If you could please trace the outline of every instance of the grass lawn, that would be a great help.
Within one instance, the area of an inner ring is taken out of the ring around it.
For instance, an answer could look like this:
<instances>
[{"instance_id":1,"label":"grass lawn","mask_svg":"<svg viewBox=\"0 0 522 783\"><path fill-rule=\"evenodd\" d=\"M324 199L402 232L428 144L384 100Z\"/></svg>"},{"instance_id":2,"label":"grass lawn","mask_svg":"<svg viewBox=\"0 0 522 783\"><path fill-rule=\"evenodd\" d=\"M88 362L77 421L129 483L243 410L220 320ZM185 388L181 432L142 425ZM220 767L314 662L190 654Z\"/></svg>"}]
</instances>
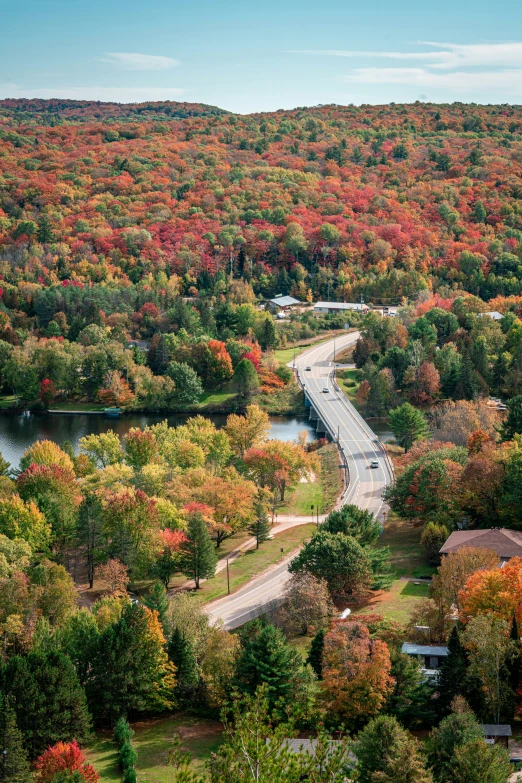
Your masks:
<instances>
[{"instance_id":1,"label":"grass lawn","mask_svg":"<svg viewBox=\"0 0 522 783\"><path fill-rule=\"evenodd\" d=\"M417 584L401 579L394 581L390 590L372 593L364 604L352 608L352 614L369 614L374 613L403 624L408 622L415 607L420 601L429 597L429 583L423 583Z\"/></svg>"},{"instance_id":2,"label":"grass lawn","mask_svg":"<svg viewBox=\"0 0 522 783\"><path fill-rule=\"evenodd\" d=\"M7 409L11 408L16 407L16 404L14 395L2 395L0 398L0 409Z\"/></svg>"},{"instance_id":3,"label":"grass lawn","mask_svg":"<svg viewBox=\"0 0 522 783\"><path fill-rule=\"evenodd\" d=\"M106 406L100 403L93 403L73 401L66 401L62 402L57 402L52 405L49 410L78 411L86 412L93 411L103 411Z\"/></svg>"},{"instance_id":4,"label":"grass lawn","mask_svg":"<svg viewBox=\"0 0 522 783\"><path fill-rule=\"evenodd\" d=\"M317 475L317 479L314 483L308 482L300 482L288 491L284 502L277 505L277 514L302 515L311 515L311 504L316 509L319 503L320 513L324 507L324 496L323 489L320 477Z\"/></svg>"},{"instance_id":5,"label":"grass lawn","mask_svg":"<svg viewBox=\"0 0 522 783\"><path fill-rule=\"evenodd\" d=\"M221 740L222 728L220 722L178 714L131 724L135 733L132 741L138 755L136 767L139 783L170 783L174 770L166 765L166 755L172 744L173 737L178 733L184 749L190 753L193 759L193 771L203 771L205 762L213 751L217 749ZM116 747L109 732L101 732L95 736L86 750L87 760L93 765L100 776L100 783L120 783L122 775L118 767Z\"/></svg>"},{"instance_id":6,"label":"grass lawn","mask_svg":"<svg viewBox=\"0 0 522 783\"><path fill-rule=\"evenodd\" d=\"M341 389L352 404L355 404L355 396L360 383L358 379L359 370L355 369L345 369L337 372L337 380Z\"/></svg>"},{"instance_id":7,"label":"grass lawn","mask_svg":"<svg viewBox=\"0 0 522 783\"><path fill-rule=\"evenodd\" d=\"M245 552L230 564L230 581L231 591L238 589L255 576L270 566L275 564L288 555L303 544L305 540L309 539L317 527L312 524L305 524L287 530L277 535L272 539L261 544L258 550L253 549ZM198 596L205 602L212 601L227 594L227 578L226 569L219 573L213 578L203 583Z\"/></svg>"},{"instance_id":8,"label":"grass lawn","mask_svg":"<svg viewBox=\"0 0 522 783\"><path fill-rule=\"evenodd\" d=\"M337 448L334 443L329 443L316 452L320 461L320 470L316 475L316 481L312 483L308 482L301 482L289 489L284 503L280 503L277 508L278 513L298 515L311 514L311 504L316 508L319 503L320 513L329 513L342 490L342 475L339 467L340 460Z\"/></svg>"},{"instance_id":9,"label":"grass lawn","mask_svg":"<svg viewBox=\"0 0 522 783\"><path fill-rule=\"evenodd\" d=\"M199 403L195 404L193 408L203 408L211 406L224 406L237 396L235 392L219 391L212 392L205 392L200 399Z\"/></svg>"},{"instance_id":10,"label":"grass lawn","mask_svg":"<svg viewBox=\"0 0 522 783\"><path fill-rule=\"evenodd\" d=\"M394 513L390 511L380 542L384 546L389 546L391 554L390 560L392 568L396 573L398 577L407 576L416 578L425 577L431 577L437 569L428 563L423 549L420 544L421 528L415 528L408 522L399 518Z\"/></svg>"}]
</instances>

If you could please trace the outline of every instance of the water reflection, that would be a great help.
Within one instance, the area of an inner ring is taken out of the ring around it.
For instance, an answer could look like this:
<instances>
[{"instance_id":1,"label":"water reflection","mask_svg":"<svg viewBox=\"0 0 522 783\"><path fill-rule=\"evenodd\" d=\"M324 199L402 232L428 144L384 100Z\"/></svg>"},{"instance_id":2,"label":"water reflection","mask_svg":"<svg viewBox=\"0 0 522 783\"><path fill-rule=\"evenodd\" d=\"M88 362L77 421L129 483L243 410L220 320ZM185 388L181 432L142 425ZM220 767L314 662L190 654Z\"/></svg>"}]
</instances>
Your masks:
<instances>
[{"instance_id":1,"label":"water reflection","mask_svg":"<svg viewBox=\"0 0 522 783\"><path fill-rule=\"evenodd\" d=\"M185 422L189 416L180 414L167 416L163 415L129 414L117 419L111 419L101 415L76 414L68 415L31 414L27 412L22 414L10 415L0 415L0 451L5 459L14 467L18 467L20 459L26 449L38 440L52 440L60 445L67 441L71 442L76 451L79 440L87 434L97 434L112 430L122 437L132 427L143 427L167 420L170 426L176 426ZM274 416L270 418L271 426L269 437L284 440L295 440L300 431L307 430L310 440L316 436L308 418L296 416ZM218 428L224 426L227 417L223 415L209 415Z\"/></svg>"}]
</instances>

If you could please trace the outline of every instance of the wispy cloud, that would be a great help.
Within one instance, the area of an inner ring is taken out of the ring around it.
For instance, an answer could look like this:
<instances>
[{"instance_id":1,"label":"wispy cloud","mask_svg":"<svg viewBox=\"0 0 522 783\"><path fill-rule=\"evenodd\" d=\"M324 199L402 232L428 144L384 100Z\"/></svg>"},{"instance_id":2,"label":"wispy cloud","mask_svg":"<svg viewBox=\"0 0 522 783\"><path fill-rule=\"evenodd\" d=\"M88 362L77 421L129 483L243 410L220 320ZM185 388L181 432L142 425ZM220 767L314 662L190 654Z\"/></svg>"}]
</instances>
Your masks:
<instances>
[{"instance_id":1,"label":"wispy cloud","mask_svg":"<svg viewBox=\"0 0 522 783\"><path fill-rule=\"evenodd\" d=\"M108 63L117 66L120 70L141 71L155 71L168 70L179 65L179 61L173 58L166 56L152 55L140 53L112 52L103 54L105 55L99 58L101 62Z\"/></svg>"},{"instance_id":2,"label":"wispy cloud","mask_svg":"<svg viewBox=\"0 0 522 783\"><path fill-rule=\"evenodd\" d=\"M427 70L423 68L359 68L344 77L345 81L352 84L391 84L451 90L465 93L487 89L494 89L498 91L522 94L522 69L487 71L456 71L444 73Z\"/></svg>"},{"instance_id":3,"label":"wispy cloud","mask_svg":"<svg viewBox=\"0 0 522 783\"><path fill-rule=\"evenodd\" d=\"M412 67L397 66L357 67L344 76L344 81L353 84L392 84L441 89L448 92L483 93L486 89L517 95L522 94L522 42L506 43L460 44L419 41L415 47L425 47L424 51L312 50L302 50L300 54L346 58L362 61L367 60L394 61L411 64Z\"/></svg>"},{"instance_id":4,"label":"wispy cloud","mask_svg":"<svg viewBox=\"0 0 522 783\"><path fill-rule=\"evenodd\" d=\"M96 100L120 103L134 103L150 101L175 100L184 94L184 89L172 87L107 87L103 86L58 88L51 87L47 88L34 88L24 87L20 85L4 83L0 85L0 99L11 98L33 98L50 99L54 98L84 100Z\"/></svg>"},{"instance_id":5,"label":"wispy cloud","mask_svg":"<svg viewBox=\"0 0 522 783\"><path fill-rule=\"evenodd\" d=\"M464 45L423 41L417 43L428 47L432 50L411 52L391 51L343 50L300 50L299 53L337 57L365 59L384 59L414 61L422 62L431 68L444 69L487 66L487 67L522 67L522 42L510 43L468 44Z\"/></svg>"}]
</instances>

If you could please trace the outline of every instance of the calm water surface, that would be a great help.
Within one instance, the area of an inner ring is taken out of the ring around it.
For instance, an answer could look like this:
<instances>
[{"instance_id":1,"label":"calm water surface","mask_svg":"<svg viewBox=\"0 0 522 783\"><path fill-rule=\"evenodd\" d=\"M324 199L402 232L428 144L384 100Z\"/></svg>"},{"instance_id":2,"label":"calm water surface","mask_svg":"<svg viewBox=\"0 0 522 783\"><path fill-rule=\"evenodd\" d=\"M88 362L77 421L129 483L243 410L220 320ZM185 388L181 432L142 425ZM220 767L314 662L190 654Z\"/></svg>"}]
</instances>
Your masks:
<instances>
[{"instance_id":1,"label":"calm water surface","mask_svg":"<svg viewBox=\"0 0 522 783\"><path fill-rule=\"evenodd\" d=\"M122 437L132 427L144 427L158 423L166 419L170 426L176 426L185 422L189 416L180 414L167 416L163 415L129 414L117 419L108 418L102 415L72 414L36 414L25 413L18 415L0 415L0 452L13 468L18 467L21 457L26 449L38 440L52 440L61 445L68 440L77 452L79 439L89 434L97 434L112 430ZM284 440L295 440L300 431L308 430L310 440L314 439L315 432L306 417L292 416L274 416L270 418L271 427L269 437ZM223 415L212 415L208 417L219 427L225 426L227 416Z\"/></svg>"}]
</instances>

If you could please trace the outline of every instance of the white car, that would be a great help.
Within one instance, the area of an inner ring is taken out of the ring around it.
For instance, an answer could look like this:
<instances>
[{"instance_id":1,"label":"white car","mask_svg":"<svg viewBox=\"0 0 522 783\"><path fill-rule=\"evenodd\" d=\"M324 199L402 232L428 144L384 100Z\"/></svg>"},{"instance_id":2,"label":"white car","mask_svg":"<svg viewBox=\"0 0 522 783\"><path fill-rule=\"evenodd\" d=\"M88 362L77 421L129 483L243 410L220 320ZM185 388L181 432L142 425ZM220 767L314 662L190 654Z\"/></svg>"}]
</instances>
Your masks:
<instances>
[{"instance_id":1,"label":"white car","mask_svg":"<svg viewBox=\"0 0 522 783\"><path fill-rule=\"evenodd\" d=\"M370 463L370 468L378 468L379 466L379 464L377 460L372 460Z\"/></svg>"},{"instance_id":2,"label":"white car","mask_svg":"<svg viewBox=\"0 0 522 783\"><path fill-rule=\"evenodd\" d=\"M322 391L324 392L322 393L329 393L329 387L327 386L325 386Z\"/></svg>"},{"instance_id":3,"label":"white car","mask_svg":"<svg viewBox=\"0 0 522 783\"><path fill-rule=\"evenodd\" d=\"M305 367L305 371L311 371L311 367L310 366L306 366L308 367Z\"/></svg>"}]
</instances>

